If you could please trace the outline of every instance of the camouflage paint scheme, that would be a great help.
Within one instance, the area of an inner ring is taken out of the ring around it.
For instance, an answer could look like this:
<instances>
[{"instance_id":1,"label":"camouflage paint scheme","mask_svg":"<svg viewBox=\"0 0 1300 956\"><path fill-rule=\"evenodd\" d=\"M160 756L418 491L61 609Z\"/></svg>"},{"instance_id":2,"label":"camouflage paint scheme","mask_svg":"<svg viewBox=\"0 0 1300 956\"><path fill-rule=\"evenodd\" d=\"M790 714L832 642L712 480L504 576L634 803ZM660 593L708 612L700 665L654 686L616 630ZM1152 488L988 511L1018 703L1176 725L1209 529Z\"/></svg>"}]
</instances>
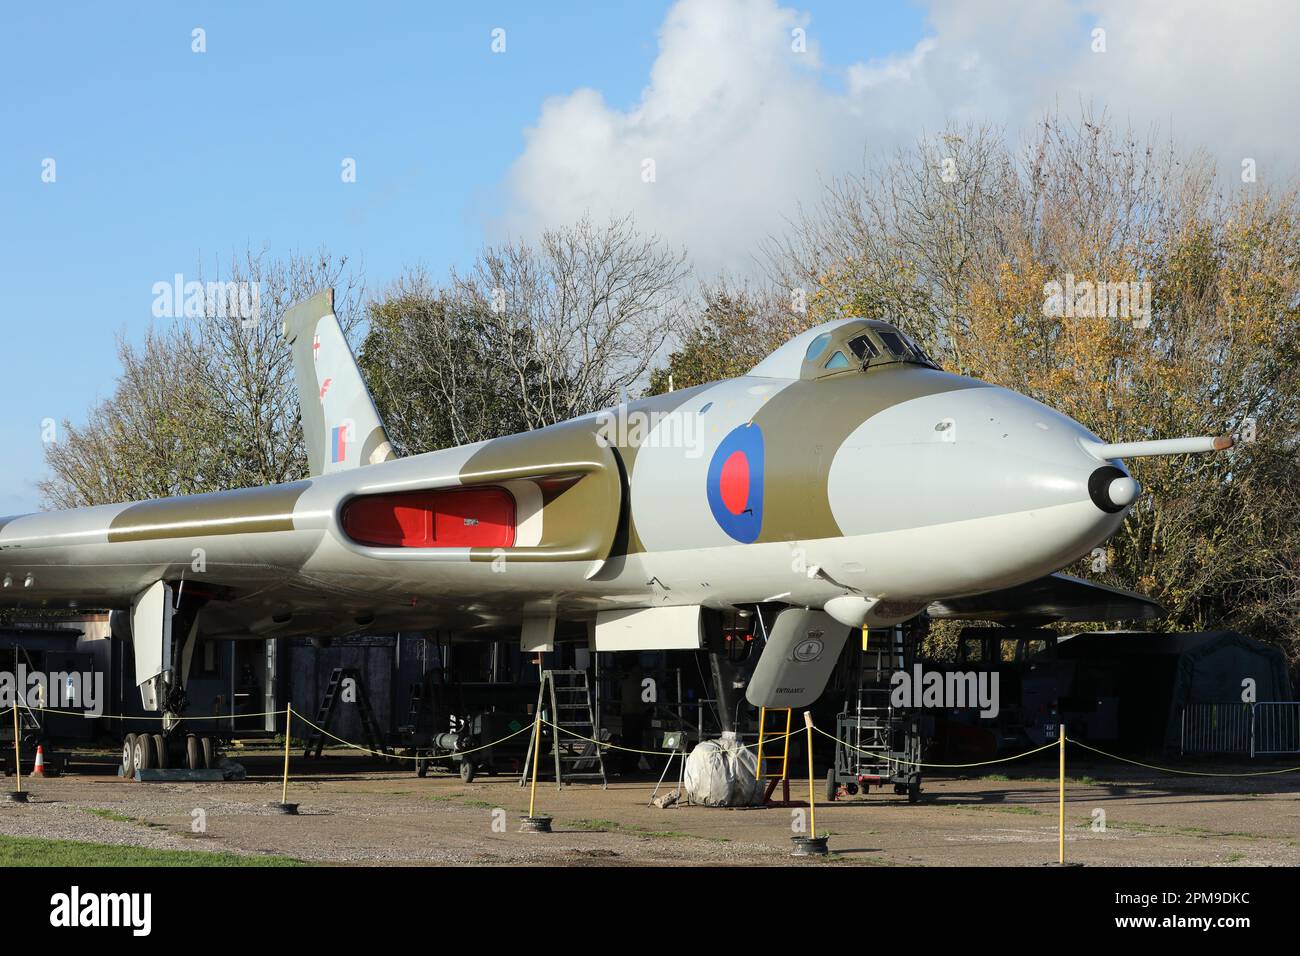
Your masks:
<instances>
[{"instance_id":1,"label":"camouflage paint scheme","mask_svg":"<svg viewBox=\"0 0 1300 956\"><path fill-rule=\"evenodd\" d=\"M318 636L397 628L435 628L460 635L516 635L526 614L589 622L597 610L682 605L723 608L769 601L817 609L836 599L859 599L864 623L893 623L933 602L1007 588L1043 577L1084 554L1116 531L1128 509L1102 510L1089 491L1090 476L1106 465L1082 444L1099 440L1076 422L1023 396L914 361L892 361L879 336L894 332L886 323L850 319L807 331L789 342L744 377L654 397L533 432L396 460L332 311L332 296L321 295L291 310L286 321L302 392L312 478L280 486L0 519L0 607L69 606L124 609L155 582L164 581L204 598L197 631L207 638ZM518 524L514 546L504 549L371 547L354 542L341 528L340 510L356 496L473 486L503 487L514 497ZM867 332L880 355L865 367L850 354L847 366L825 366ZM330 461L330 430L349 422L345 460ZM620 435L619 420L645 424Z\"/></svg>"}]
</instances>

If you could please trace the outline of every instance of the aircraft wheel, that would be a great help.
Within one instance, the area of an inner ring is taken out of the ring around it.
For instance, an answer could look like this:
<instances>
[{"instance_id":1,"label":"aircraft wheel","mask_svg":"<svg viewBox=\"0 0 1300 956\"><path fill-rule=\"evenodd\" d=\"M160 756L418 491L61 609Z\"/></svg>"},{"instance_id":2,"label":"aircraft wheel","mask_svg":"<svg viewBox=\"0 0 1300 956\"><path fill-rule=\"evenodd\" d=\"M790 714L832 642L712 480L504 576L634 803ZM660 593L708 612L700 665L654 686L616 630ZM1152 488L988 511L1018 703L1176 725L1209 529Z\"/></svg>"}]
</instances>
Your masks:
<instances>
[{"instance_id":1,"label":"aircraft wheel","mask_svg":"<svg viewBox=\"0 0 1300 956\"><path fill-rule=\"evenodd\" d=\"M217 765L218 758L215 741L210 736L205 736L201 738L201 745L203 756L204 767L207 769L214 769Z\"/></svg>"},{"instance_id":2,"label":"aircraft wheel","mask_svg":"<svg viewBox=\"0 0 1300 956\"><path fill-rule=\"evenodd\" d=\"M836 779L834 767L827 770L826 783L826 799L832 802L837 799L839 787Z\"/></svg>"},{"instance_id":3,"label":"aircraft wheel","mask_svg":"<svg viewBox=\"0 0 1300 956\"><path fill-rule=\"evenodd\" d=\"M154 744L153 735L145 733L136 736L134 753L135 757L135 765L137 770L153 769L155 763L154 754Z\"/></svg>"},{"instance_id":4,"label":"aircraft wheel","mask_svg":"<svg viewBox=\"0 0 1300 956\"><path fill-rule=\"evenodd\" d=\"M475 767L472 761L464 759L460 762L459 771L459 775L463 782L468 783L472 782L475 776Z\"/></svg>"},{"instance_id":5,"label":"aircraft wheel","mask_svg":"<svg viewBox=\"0 0 1300 956\"><path fill-rule=\"evenodd\" d=\"M130 732L124 739L122 751L122 768L124 776L128 778L133 777L136 769L135 751L136 745L136 734Z\"/></svg>"},{"instance_id":6,"label":"aircraft wheel","mask_svg":"<svg viewBox=\"0 0 1300 956\"><path fill-rule=\"evenodd\" d=\"M165 769L170 765L168 749L168 743L166 737L161 734L153 734L153 738L156 766L161 769Z\"/></svg>"},{"instance_id":7,"label":"aircraft wheel","mask_svg":"<svg viewBox=\"0 0 1300 956\"><path fill-rule=\"evenodd\" d=\"M204 769L203 758L203 754L198 737L189 734L186 738L186 767L190 770L197 770Z\"/></svg>"}]
</instances>

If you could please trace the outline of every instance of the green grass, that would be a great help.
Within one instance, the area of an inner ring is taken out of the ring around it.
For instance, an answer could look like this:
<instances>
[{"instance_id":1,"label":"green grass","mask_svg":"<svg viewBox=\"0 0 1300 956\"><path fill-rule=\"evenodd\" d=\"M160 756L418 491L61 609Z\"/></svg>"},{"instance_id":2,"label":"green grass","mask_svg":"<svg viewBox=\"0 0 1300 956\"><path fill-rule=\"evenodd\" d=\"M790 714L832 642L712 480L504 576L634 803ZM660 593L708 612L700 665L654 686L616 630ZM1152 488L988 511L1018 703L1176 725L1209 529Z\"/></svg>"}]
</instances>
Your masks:
<instances>
[{"instance_id":1,"label":"green grass","mask_svg":"<svg viewBox=\"0 0 1300 956\"><path fill-rule=\"evenodd\" d=\"M1005 774L996 773L971 778L979 781L990 782L1039 783L1058 783L1060 778L1055 776L1051 777L1041 776L1022 776L1012 777ZM1066 775L1065 779L1066 785L1098 786L1098 780L1092 776L1086 775L1074 777Z\"/></svg>"},{"instance_id":2,"label":"green grass","mask_svg":"<svg viewBox=\"0 0 1300 956\"><path fill-rule=\"evenodd\" d=\"M1026 815L1045 815L1047 811L1025 806L1014 805L1008 806L999 806L980 804L959 804L951 806L951 809L980 810L982 811Z\"/></svg>"},{"instance_id":3,"label":"green grass","mask_svg":"<svg viewBox=\"0 0 1300 956\"><path fill-rule=\"evenodd\" d=\"M724 843L731 842L726 838L696 835L679 831L663 830L654 830L633 825L622 824L615 821L599 819L563 820L562 825L584 830L617 832L646 838L665 839L695 838L713 842Z\"/></svg>"},{"instance_id":4,"label":"green grass","mask_svg":"<svg viewBox=\"0 0 1300 956\"><path fill-rule=\"evenodd\" d=\"M301 866L308 865L300 861L280 856L246 856L223 852L162 850L62 840L0 836L0 866L43 866L92 867L127 866L198 867Z\"/></svg>"},{"instance_id":5,"label":"green grass","mask_svg":"<svg viewBox=\"0 0 1300 956\"><path fill-rule=\"evenodd\" d=\"M1131 821L1113 821L1107 820L1106 830L1123 830L1140 833L1172 835L1203 838L1266 840L1270 838L1260 834L1241 831L1219 831L1204 827L1187 825L1175 825L1149 824ZM1080 828L1091 828L1091 820L1077 825Z\"/></svg>"},{"instance_id":6,"label":"green grass","mask_svg":"<svg viewBox=\"0 0 1300 956\"><path fill-rule=\"evenodd\" d=\"M100 808L82 808L84 812L94 815L100 818L114 822L127 823L151 829L167 829L166 825L149 821L134 817L123 815L111 810Z\"/></svg>"}]
</instances>

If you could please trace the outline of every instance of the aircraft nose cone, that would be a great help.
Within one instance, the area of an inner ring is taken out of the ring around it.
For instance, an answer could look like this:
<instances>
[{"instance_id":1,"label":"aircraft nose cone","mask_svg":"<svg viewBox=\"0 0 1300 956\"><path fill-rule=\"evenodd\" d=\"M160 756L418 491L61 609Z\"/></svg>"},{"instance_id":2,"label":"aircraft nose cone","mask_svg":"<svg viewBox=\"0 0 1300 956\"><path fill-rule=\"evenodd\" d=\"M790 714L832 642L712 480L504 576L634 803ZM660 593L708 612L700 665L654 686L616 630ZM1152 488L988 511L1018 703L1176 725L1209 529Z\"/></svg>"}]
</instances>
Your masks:
<instances>
[{"instance_id":1,"label":"aircraft nose cone","mask_svg":"<svg viewBox=\"0 0 1300 956\"><path fill-rule=\"evenodd\" d=\"M1089 495L1098 508L1107 513L1116 513L1132 505L1140 494L1141 488L1137 481L1116 467L1107 465L1096 469L1091 475L1088 482Z\"/></svg>"},{"instance_id":2,"label":"aircraft nose cone","mask_svg":"<svg viewBox=\"0 0 1300 956\"><path fill-rule=\"evenodd\" d=\"M1108 485L1107 494L1113 505L1123 508L1128 506L1135 502L1141 491L1141 485L1131 477L1116 478Z\"/></svg>"}]
</instances>

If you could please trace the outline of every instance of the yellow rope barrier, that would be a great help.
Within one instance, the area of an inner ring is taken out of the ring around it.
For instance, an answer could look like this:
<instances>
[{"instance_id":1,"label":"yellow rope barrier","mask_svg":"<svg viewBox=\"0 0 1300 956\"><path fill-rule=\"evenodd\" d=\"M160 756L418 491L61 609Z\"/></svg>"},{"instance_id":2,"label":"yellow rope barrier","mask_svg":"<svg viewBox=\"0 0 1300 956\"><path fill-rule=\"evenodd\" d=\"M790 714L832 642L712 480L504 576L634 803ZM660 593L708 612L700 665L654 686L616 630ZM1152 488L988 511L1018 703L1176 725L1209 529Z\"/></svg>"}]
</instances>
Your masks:
<instances>
[{"instance_id":1,"label":"yellow rope barrier","mask_svg":"<svg viewBox=\"0 0 1300 956\"><path fill-rule=\"evenodd\" d=\"M968 769L1011 762L1061 745L1057 740L1021 753L989 760L964 763L932 763L893 757L855 746L815 726L815 732L856 752L872 756L890 763L932 769ZM1300 766L1275 770L1232 773L1187 770L1151 764L1114 754L1072 738L1066 738L1064 743L1076 745L1105 757L1155 771L1179 775L1232 778L1244 778L1279 775L1300 772ZM197 715L172 717L178 721L206 721L290 714L295 718L341 745L367 754L405 760L431 759L426 755L411 756L373 750L339 737L320 727L300 713L294 713L289 709L249 714L225 715ZM565 734L594 744L605 749L650 756L668 757L678 751L641 749L622 746L583 735L557 725L550 721L540 721ZM534 729L531 723L496 741L473 748L438 755L435 759L449 759L488 749ZM95 719L158 721L162 716L99 715ZM40 708L43 713L87 716L85 712ZM768 737L765 742L779 741L796 736L800 732L796 730L789 733ZM741 744L737 749L756 750L756 744ZM11 708L17 721L19 707L15 705Z\"/></svg>"},{"instance_id":2,"label":"yellow rope barrier","mask_svg":"<svg viewBox=\"0 0 1300 956\"><path fill-rule=\"evenodd\" d=\"M295 715L299 720L325 736L349 748L369 754L383 757L406 760L424 760L431 759L429 755L418 755L410 756L373 750L345 740L321 728L299 713ZM502 738L475 748L439 754L434 759L449 759L485 750L505 742L533 729L531 723Z\"/></svg>"},{"instance_id":3,"label":"yellow rope barrier","mask_svg":"<svg viewBox=\"0 0 1300 956\"><path fill-rule=\"evenodd\" d=\"M89 719L156 721L162 720L162 715L152 716L136 716L130 715L92 714L85 711L75 711L41 707L35 709L37 713L48 714L57 714L82 717ZM178 721L219 721L269 716L278 716L285 713L284 709L267 712L243 714L225 714L174 716L170 719Z\"/></svg>"},{"instance_id":4,"label":"yellow rope barrier","mask_svg":"<svg viewBox=\"0 0 1300 956\"><path fill-rule=\"evenodd\" d=\"M877 757L887 762L926 768L953 769L961 769L985 766L1013 761L1056 747L1058 743L1054 741L1034 749L1006 757L985 761L969 763L946 764L921 762L889 757L876 751L871 751L856 747L816 727L816 732L857 752Z\"/></svg>"},{"instance_id":5,"label":"yellow rope barrier","mask_svg":"<svg viewBox=\"0 0 1300 956\"><path fill-rule=\"evenodd\" d=\"M1156 771L1179 775L1231 778L1242 778L1278 775L1288 773L1300 772L1300 767L1293 767L1276 770L1239 773L1224 773L1186 770L1158 766L1141 762L1107 752L1084 743L1076 739L1070 738L1068 742L1106 757Z\"/></svg>"},{"instance_id":6,"label":"yellow rope barrier","mask_svg":"<svg viewBox=\"0 0 1300 956\"><path fill-rule=\"evenodd\" d=\"M286 717L284 738L285 742L284 755L282 797L281 805L287 804L287 794L289 771L291 728L293 714L291 703L287 703L285 713Z\"/></svg>"},{"instance_id":7,"label":"yellow rope barrier","mask_svg":"<svg viewBox=\"0 0 1300 956\"><path fill-rule=\"evenodd\" d=\"M665 750L647 750L625 747L582 735L568 729L559 726L549 721L541 721L556 730L581 740L596 744L600 747L623 752L664 757L679 753L679 751ZM764 739L764 744L791 738L798 735L800 731L794 730L785 734L769 736ZM756 750L757 743L741 745L736 749L747 750Z\"/></svg>"},{"instance_id":8,"label":"yellow rope barrier","mask_svg":"<svg viewBox=\"0 0 1300 956\"><path fill-rule=\"evenodd\" d=\"M21 767L20 742L19 713L18 704L14 703L13 709L15 764L16 793L22 793Z\"/></svg>"},{"instance_id":9,"label":"yellow rope barrier","mask_svg":"<svg viewBox=\"0 0 1300 956\"><path fill-rule=\"evenodd\" d=\"M532 744L532 778L528 818L535 819L535 802L537 785L540 747L541 720L539 707L534 723L534 732Z\"/></svg>"},{"instance_id":10,"label":"yellow rope barrier","mask_svg":"<svg viewBox=\"0 0 1300 956\"><path fill-rule=\"evenodd\" d=\"M1059 724L1058 729L1059 771L1059 806L1058 829L1058 865L1064 865L1065 804L1065 759L1066 733L1064 724Z\"/></svg>"},{"instance_id":11,"label":"yellow rope barrier","mask_svg":"<svg viewBox=\"0 0 1300 956\"><path fill-rule=\"evenodd\" d=\"M804 710L807 739L809 782L809 819L810 829L809 834L814 840L818 836L815 824L815 809L816 805L815 792L813 743L814 722L810 711Z\"/></svg>"}]
</instances>

